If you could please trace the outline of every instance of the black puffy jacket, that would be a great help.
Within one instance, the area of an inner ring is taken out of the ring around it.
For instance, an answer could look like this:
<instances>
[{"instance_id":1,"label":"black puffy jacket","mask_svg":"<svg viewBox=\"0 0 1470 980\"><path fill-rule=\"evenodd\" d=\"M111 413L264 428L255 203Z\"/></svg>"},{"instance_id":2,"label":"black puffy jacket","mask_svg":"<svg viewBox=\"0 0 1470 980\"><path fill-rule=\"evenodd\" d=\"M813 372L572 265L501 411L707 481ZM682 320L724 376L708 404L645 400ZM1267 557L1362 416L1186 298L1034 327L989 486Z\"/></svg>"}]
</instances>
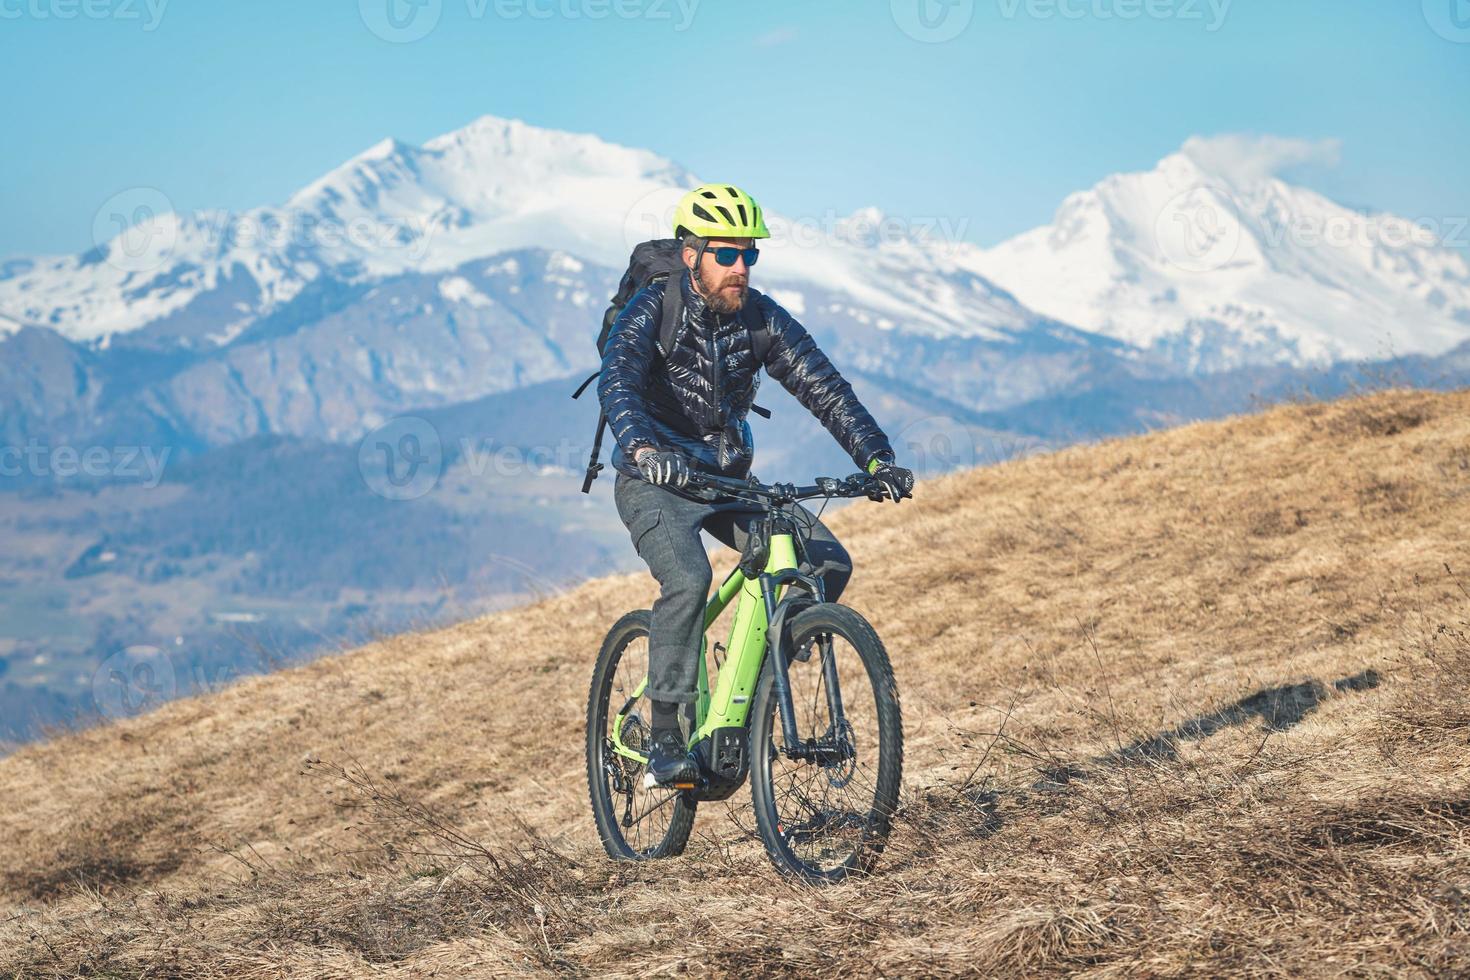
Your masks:
<instances>
[{"instance_id":1,"label":"black puffy jacket","mask_svg":"<svg viewBox=\"0 0 1470 980\"><path fill-rule=\"evenodd\" d=\"M842 377L801 324L772 299L751 289L746 302L756 303L770 338L763 363L757 365L751 332L739 317L717 315L693 288L687 271L679 279L685 313L667 356L657 346L664 285L658 282L637 292L615 322L605 350L598 387L599 400L617 444L611 459L615 470L637 478L632 456L642 446L677 450L690 458L698 469L729 476L743 476L749 471L753 447L747 417L759 383L758 371L762 366L823 424L861 469L879 455L893 456L888 439Z\"/></svg>"}]
</instances>

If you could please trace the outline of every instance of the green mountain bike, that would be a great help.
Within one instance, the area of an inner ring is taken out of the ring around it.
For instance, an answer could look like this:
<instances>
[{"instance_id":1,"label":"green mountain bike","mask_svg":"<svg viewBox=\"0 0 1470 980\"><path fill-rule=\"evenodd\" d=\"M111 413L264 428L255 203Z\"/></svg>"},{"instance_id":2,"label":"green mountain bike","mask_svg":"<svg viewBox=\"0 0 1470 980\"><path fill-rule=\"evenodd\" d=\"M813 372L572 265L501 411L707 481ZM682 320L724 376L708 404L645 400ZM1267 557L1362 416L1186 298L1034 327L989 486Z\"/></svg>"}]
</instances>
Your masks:
<instances>
[{"instance_id":1,"label":"green mountain bike","mask_svg":"<svg viewBox=\"0 0 1470 980\"><path fill-rule=\"evenodd\" d=\"M889 837L901 781L902 737L899 697L886 651L870 624L850 607L825 601L820 579L800 572L798 559L810 513L797 506L802 500L867 496L881 500L882 485L863 473L845 479L821 478L812 486L768 485L699 474L692 484L705 492L749 502L759 515L736 569L719 586L705 608L706 631L738 595L727 646L702 647L698 665L698 697L684 717L690 747L702 770L698 782L670 788L644 784L651 707L646 696L650 610L636 610L618 620L602 644L590 688L586 745L589 789L594 817L607 854L618 860L647 860L679 855L687 844L698 802L729 798L750 776L756 828L778 870L813 883L831 883L871 869ZM717 678L711 691L708 660L713 660Z\"/></svg>"}]
</instances>

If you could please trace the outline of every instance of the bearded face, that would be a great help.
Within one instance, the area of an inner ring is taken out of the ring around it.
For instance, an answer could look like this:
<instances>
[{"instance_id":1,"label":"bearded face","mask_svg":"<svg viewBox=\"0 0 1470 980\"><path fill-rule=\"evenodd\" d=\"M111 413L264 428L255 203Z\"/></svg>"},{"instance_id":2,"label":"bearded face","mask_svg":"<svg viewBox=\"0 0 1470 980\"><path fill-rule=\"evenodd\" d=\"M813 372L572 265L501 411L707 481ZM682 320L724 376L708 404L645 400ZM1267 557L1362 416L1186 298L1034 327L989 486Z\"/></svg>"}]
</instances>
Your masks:
<instances>
[{"instance_id":1,"label":"bearded face","mask_svg":"<svg viewBox=\"0 0 1470 980\"><path fill-rule=\"evenodd\" d=\"M696 289L717 314L730 315L737 313L743 306L748 295L749 271L742 258L737 258L732 266L722 266L714 259L713 248L720 247L748 248L754 243L752 238L733 238L729 239L711 239L697 267L692 269ZM686 247L684 253L686 265L692 265L697 254L696 250Z\"/></svg>"}]
</instances>

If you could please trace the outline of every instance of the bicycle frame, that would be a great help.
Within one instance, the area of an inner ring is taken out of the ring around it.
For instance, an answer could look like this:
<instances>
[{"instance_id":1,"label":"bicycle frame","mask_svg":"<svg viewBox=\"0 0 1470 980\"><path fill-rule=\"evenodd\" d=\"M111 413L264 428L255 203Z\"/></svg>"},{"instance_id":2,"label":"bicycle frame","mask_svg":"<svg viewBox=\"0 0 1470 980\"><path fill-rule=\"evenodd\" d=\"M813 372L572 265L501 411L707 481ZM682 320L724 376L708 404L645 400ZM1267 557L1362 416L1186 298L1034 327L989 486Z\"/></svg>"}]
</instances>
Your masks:
<instances>
[{"instance_id":1,"label":"bicycle frame","mask_svg":"<svg viewBox=\"0 0 1470 980\"><path fill-rule=\"evenodd\" d=\"M707 640L702 643L699 657L695 727L689 743L691 747L720 729L746 728L751 700L767 652L769 624L784 617L784 608L793 600L792 584L819 602L824 599L820 579L799 572L793 529L789 517L773 509L774 522L764 571L752 579L739 566L723 581L707 604L703 623L706 631L739 595L728 639L726 660L719 668L714 690L710 690L707 657ZM798 736L785 656L776 657L775 685L785 738L784 752L792 757L803 755L805 744ZM648 757L627 747L622 740L622 727L629 709L643 694L648 683L645 676L619 711L611 727L614 752L643 764ZM842 722L841 702L830 657L824 657L829 707L834 726Z\"/></svg>"}]
</instances>

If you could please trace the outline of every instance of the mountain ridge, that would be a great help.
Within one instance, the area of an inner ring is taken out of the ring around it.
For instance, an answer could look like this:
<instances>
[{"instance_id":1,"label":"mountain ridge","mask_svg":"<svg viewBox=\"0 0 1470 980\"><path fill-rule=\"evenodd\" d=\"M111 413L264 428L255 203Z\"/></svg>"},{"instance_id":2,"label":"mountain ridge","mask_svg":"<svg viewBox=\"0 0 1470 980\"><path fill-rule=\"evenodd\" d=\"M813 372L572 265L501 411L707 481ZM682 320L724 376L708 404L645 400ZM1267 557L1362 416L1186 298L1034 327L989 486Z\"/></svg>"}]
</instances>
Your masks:
<instances>
[{"instance_id":1,"label":"mountain ridge","mask_svg":"<svg viewBox=\"0 0 1470 980\"><path fill-rule=\"evenodd\" d=\"M1040 312L1160 353L1186 373L1277 363L1301 365L1406 354L1439 354L1470 338L1470 263L1463 254L1436 241L1431 230L1382 212L1365 214L1267 173L1230 174L1227 167L1202 165L1185 147L1147 171L1111 175L1064 200L1052 222L973 255L972 265Z\"/></svg>"}]
</instances>

